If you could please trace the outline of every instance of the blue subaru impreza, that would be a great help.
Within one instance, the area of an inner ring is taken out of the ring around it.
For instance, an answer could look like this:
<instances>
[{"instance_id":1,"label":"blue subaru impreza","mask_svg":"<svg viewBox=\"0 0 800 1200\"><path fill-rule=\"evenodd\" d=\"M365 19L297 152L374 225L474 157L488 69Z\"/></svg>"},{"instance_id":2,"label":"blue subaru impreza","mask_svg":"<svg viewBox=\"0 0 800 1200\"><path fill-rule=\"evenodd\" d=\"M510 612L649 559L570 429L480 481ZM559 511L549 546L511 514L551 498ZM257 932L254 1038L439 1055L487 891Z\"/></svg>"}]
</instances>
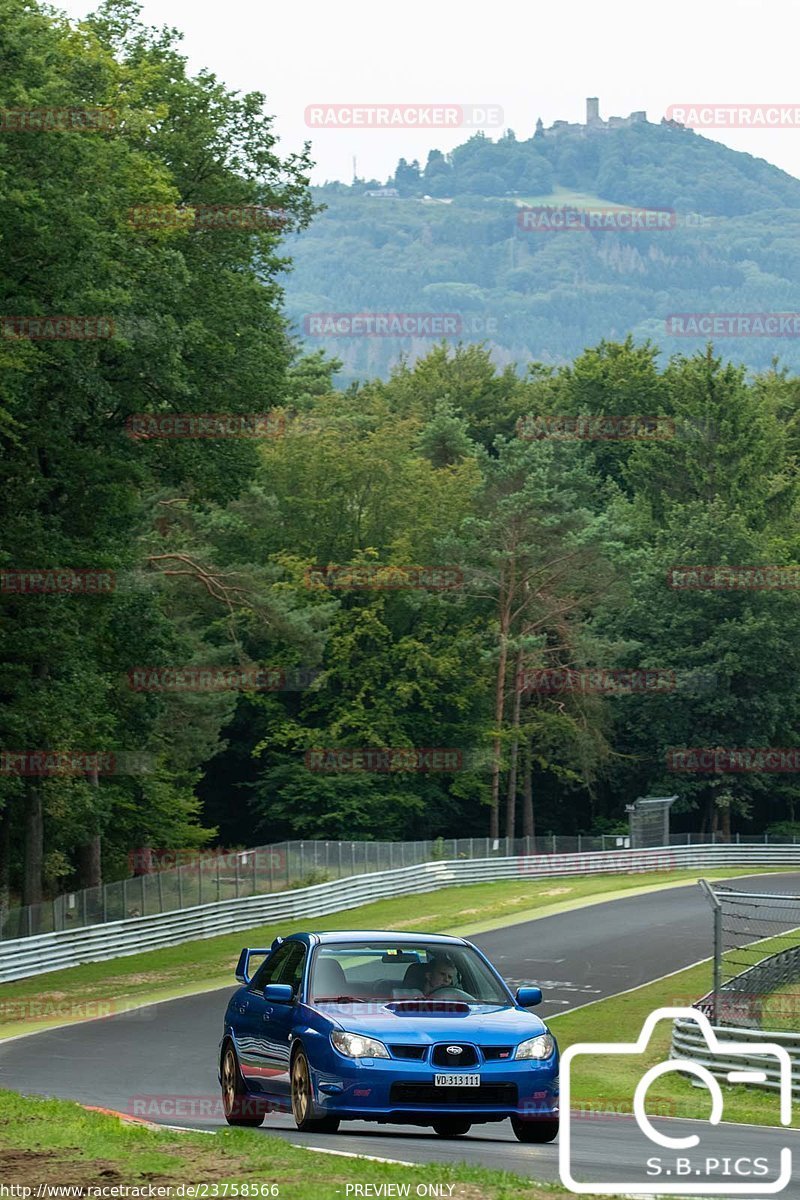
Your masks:
<instances>
[{"instance_id":1,"label":"blue subaru impreza","mask_svg":"<svg viewBox=\"0 0 800 1200\"><path fill-rule=\"evenodd\" d=\"M291 1111L300 1131L336 1132L342 1119L432 1126L442 1137L466 1134L473 1124L510 1118L517 1138L524 1142L552 1142L558 1131L558 1048L546 1025L527 1009L542 1001L539 987L521 987L514 996L483 954L465 939L429 934L354 931L294 934L265 949L243 949L235 975L242 985L228 1002L219 1054L219 1073L225 1117L231 1125L260 1125L267 1111ZM251 958L267 956L251 976Z\"/></svg>"}]
</instances>

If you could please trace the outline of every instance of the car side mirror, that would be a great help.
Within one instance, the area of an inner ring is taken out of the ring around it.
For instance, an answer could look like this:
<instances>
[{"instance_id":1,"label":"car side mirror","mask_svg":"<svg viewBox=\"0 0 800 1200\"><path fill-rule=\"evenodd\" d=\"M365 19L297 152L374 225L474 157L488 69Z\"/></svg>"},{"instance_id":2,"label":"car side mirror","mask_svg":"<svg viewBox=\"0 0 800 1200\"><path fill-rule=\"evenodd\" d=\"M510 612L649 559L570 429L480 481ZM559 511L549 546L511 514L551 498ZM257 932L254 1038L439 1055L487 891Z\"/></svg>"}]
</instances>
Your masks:
<instances>
[{"instance_id":1,"label":"car side mirror","mask_svg":"<svg viewBox=\"0 0 800 1200\"><path fill-rule=\"evenodd\" d=\"M539 1005L542 1001L543 997L541 988L534 986L524 986L516 990L515 1000L518 1005L523 1008L533 1007Z\"/></svg>"},{"instance_id":2,"label":"car side mirror","mask_svg":"<svg viewBox=\"0 0 800 1200\"><path fill-rule=\"evenodd\" d=\"M278 1003L291 1004L294 998L294 992L292 987L287 984L267 984L264 989L264 996L265 1000Z\"/></svg>"}]
</instances>

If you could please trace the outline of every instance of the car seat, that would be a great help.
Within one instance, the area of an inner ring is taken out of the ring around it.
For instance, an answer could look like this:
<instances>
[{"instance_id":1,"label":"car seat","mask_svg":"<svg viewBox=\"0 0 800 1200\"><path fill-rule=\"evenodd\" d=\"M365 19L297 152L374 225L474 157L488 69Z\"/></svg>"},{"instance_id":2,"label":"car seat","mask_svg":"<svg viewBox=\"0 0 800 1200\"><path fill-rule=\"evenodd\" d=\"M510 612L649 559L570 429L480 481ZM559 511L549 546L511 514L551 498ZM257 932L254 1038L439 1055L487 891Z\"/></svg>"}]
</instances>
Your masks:
<instances>
[{"instance_id":1,"label":"car seat","mask_svg":"<svg viewBox=\"0 0 800 1200\"><path fill-rule=\"evenodd\" d=\"M317 963L314 973L313 998L332 997L349 994L348 990L349 986L344 970L336 959L329 957L321 957Z\"/></svg>"}]
</instances>

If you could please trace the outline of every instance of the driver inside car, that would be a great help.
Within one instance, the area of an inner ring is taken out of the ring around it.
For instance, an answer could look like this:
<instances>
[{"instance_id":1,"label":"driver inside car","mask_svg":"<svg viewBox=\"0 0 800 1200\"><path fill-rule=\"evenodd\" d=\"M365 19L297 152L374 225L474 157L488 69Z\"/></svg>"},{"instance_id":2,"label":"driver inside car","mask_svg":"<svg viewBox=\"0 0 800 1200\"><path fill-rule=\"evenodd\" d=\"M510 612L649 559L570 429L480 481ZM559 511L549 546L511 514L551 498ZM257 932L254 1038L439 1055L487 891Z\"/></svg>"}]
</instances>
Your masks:
<instances>
[{"instance_id":1,"label":"driver inside car","mask_svg":"<svg viewBox=\"0 0 800 1200\"><path fill-rule=\"evenodd\" d=\"M456 964L447 956L437 956L428 963L425 973L425 985L424 992L429 995L439 989L446 988L459 988Z\"/></svg>"}]
</instances>

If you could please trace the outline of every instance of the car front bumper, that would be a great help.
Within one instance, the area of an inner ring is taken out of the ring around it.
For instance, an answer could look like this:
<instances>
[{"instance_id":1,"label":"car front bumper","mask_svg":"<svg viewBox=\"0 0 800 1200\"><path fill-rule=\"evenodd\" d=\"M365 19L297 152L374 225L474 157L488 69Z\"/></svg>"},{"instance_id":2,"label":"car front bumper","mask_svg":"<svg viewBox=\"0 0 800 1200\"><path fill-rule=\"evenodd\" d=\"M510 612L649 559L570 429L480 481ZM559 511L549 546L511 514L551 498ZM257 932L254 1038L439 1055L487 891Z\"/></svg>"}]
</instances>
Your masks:
<instances>
[{"instance_id":1,"label":"car front bumper","mask_svg":"<svg viewBox=\"0 0 800 1200\"><path fill-rule=\"evenodd\" d=\"M451 1088L438 1086L433 1082L437 1069L429 1063L394 1059L350 1059L337 1055L333 1068L311 1069L313 1095L317 1114L335 1116L345 1119L424 1124L440 1118L462 1117L477 1123L516 1117L529 1120L558 1118L558 1060L483 1063L479 1067L461 1073L480 1076L480 1086Z\"/></svg>"}]
</instances>

